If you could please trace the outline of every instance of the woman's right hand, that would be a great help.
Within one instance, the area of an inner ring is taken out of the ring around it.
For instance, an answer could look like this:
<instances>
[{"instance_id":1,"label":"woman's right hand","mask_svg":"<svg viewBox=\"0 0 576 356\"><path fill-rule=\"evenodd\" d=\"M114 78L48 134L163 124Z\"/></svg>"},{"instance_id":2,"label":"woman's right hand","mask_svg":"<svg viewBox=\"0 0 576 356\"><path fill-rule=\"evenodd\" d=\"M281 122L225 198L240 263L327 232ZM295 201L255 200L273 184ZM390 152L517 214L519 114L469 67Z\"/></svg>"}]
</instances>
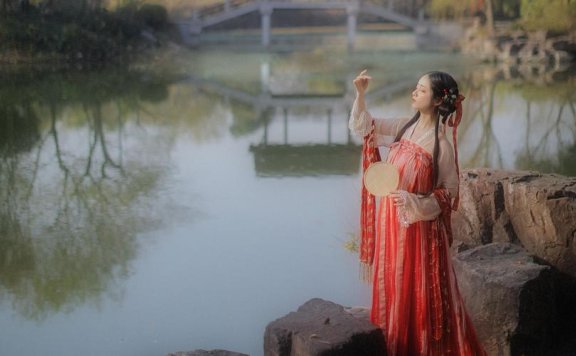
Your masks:
<instances>
[{"instance_id":1,"label":"woman's right hand","mask_svg":"<svg viewBox=\"0 0 576 356\"><path fill-rule=\"evenodd\" d=\"M367 70L365 69L353 80L357 93L357 94L362 95L365 93L368 86L369 82L372 78L371 77L366 75Z\"/></svg>"}]
</instances>

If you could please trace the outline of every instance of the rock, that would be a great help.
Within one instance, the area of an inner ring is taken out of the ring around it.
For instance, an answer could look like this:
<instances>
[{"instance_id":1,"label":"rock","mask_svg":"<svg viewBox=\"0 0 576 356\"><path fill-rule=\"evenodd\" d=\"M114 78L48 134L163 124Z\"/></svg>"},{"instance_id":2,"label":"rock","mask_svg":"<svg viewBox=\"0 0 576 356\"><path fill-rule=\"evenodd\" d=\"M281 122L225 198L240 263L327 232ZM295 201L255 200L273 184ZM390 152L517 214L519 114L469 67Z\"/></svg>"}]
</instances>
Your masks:
<instances>
[{"instance_id":1,"label":"rock","mask_svg":"<svg viewBox=\"0 0 576 356\"><path fill-rule=\"evenodd\" d=\"M459 240L470 246L476 246L493 242L517 242L517 237L511 224L510 217L505 208L503 182L506 178L517 176L522 177L528 174L524 172L483 169L467 169L461 174L460 191L460 203L459 208L453 215L452 221L453 225L454 239Z\"/></svg>"},{"instance_id":2,"label":"rock","mask_svg":"<svg viewBox=\"0 0 576 356\"><path fill-rule=\"evenodd\" d=\"M564 63L568 63L576 57L576 33L562 34L555 34L543 31L531 32L516 30L507 26L498 26L492 34L474 18L473 24L463 31L463 36L460 41L460 46L463 53L473 55L484 61L498 61L511 64L553 64L558 65Z\"/></svg>"},{"instance_id":3,"label":"rock","mask_svg":"<svg viewBox=\"0 0 576 356\"><path fill-rule=\"evenodd\" d=\"M517 236L523 247L530 253L535 255L564 272L576 277L576 178L565 177L551 174L531 175L510 178L504 186L506 210L510 212L510 218Z\"/></svg>"},{"instance_id":4,"label":"rock","mask_svg":"<svg viewBox=\"0 0 576 356\"><path fill-rule=\"evenodd\" d=\"M564 344L569 340L567 336L575 331L573 307L574 284L567 284L560 273L551 267L537 264L531 256L519 246L508 243L492 243L462 252L454 257L454 267L462 297L475 326L479 337L489 355L541 355L546 354Z\"/></svg>"},{"instance_id":5,"label":"rock","mask_svg":"<svg viewBox=\"0 0 576 356\"><path fill-rule=\"evenodd\" d=\"M461 176L460 195L461 203L458 211L453 214L453 222L454 239L461 241L468 246L476 246L493 242L510 242L520 244L530 253L563 272L576 277L576 178L528 171L511 171L480 168L464 170Z\"/></svg>"},{"instance_id":6,"label":"rock","mask_svg":"<svg viewBox=\"0 0 576 356\"><path fill-rule=\"evenodd\" d=\"M382 330L370 322L368 318L368 308L346 308L337 304L317 298L313 298L299 307L297 311L291 313L268 324L266 328L264 339L264 355L269 356L288 356L292 355L305 356L321 355L340 356L366 356L381 355L385 349L384 339Z\"/></svg>"},{"instance_id":7,"label":"rock","mask_svg":"<svg viewBox=\"0 0 576 356\"><path fill-rule=\"evenodd\" d=\"M230 351L222 350L217 349L209 351L199 349L197 350L191 351L177 352L168 354L165 356L248 356L250 355Z\"/></svg>"}]
</instances>

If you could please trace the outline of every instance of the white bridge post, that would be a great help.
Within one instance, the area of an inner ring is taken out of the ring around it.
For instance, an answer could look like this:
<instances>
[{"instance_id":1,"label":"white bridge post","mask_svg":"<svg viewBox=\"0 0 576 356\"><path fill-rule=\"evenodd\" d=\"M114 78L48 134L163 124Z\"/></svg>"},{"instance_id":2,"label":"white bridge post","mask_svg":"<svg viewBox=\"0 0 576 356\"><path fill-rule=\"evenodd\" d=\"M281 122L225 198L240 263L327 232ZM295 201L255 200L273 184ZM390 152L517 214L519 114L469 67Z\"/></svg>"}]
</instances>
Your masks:
<instances>
[{"instance_id":1,"label":"white bridge post","mask_svg":"<svg viewBox=\"0 0 576 356\"><path fill-rule=\"evenodd\" d=\"M271 31L271 15L273 10L272 5L268 4L267 0L263 0L260 5L261 21L261 30L262 34L261 41L263 47L269 47L270 43Z\"/></svg>"},{"instance_id":2,"label":"white bridge post","mask_svg":"<svg viewBox=\"0 0 576 356\"><path fill-rule=\"evenodd\" d=\"M358 1L354 1L354 2L350 4L347 8L347 42L348 50L351 51L354 49L354 44L356 35L357 25L357 17L359 10L359 6Z\"/></svg>"},{"instance_id":3,"label":"white bridge post","mask_svg":"<svg viewBox=\"0 0 576 356\"><path fill-rule=\"evenodd\" d=\"M260 65L260 73L261 93L264 94L268 94L270 90L269 91L270 85L270 61L268 56L267 56L261 60Z\"/></svg>"},{"instance_id":4,"label":"white bridge post","mask_svg":"<svg viewBox=\"0 0 576 356\"><path fill-rule=\"evenodd\" d=\"M202 31L202 22L200 18L200 14L198 9L194 9L192 13L191 19L186 22L182 32L183 34L183 39L186 44L193 46L198 46L200 43L200 34Z\"/></svg>"}]
</instances>

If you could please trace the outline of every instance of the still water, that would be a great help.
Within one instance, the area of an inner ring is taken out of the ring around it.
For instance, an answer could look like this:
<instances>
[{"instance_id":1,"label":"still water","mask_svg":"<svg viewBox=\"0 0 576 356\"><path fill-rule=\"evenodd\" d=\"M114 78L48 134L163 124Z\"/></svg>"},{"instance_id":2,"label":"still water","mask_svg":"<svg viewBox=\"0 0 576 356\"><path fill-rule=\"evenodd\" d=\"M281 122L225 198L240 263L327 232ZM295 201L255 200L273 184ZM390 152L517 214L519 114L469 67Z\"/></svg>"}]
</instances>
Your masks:
<instances>
[{"instance_id":1,"label":"still water","mask_svg":"<svg viewBox=\"0 0 576 356\"><path fill-rule=\"evenodd\" d=\"M576 176L576 149L575 72L568 69L535 67L515 68L482 65L455 54L400 52L351 54L322 50L286 53L249 53L214 50L165 56L149 63L101 69L44 70L14 67L1 73L0 186L0 355L160 355L180 350L221 348L261 356L265 324L293 310L311 298L319 297L345 305L369 305L369 287L358 280L358 263L350 244L358 228L360 141L348 133L347 120L353 94L350 81L364 67L374 77L368 101L374 115L383 117L410 116L409 94L420 74L433 69L447 70L457 76L466 97L465 113L459 133L461 166L536 170Z\"/></svg>"}]
</instances>

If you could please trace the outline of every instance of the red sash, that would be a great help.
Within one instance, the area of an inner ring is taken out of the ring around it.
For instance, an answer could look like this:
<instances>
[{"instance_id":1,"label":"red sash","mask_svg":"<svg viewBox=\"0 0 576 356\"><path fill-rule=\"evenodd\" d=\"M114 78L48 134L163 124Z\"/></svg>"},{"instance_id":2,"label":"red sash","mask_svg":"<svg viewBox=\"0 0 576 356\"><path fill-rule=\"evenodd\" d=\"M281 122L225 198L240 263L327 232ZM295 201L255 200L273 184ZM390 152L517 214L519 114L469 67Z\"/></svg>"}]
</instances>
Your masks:
<instances>
[{"instance_id":1,"label":"red sash","mask_svg":"<svg viewBox=\"0 0 576 356\"><path fill-rule=\"evenodd\" d=\"M361 229L360 248L359 252L360 256L360 262L364 265L363 278L365 281L370 277L369 268L373 263L375 247L376 227L376 200L374 196L368 192L362 183L361 204ZM375 139L375 126L373 121L370 133L364 137L362 152L362 173L363 175L370 164L381 160L380 154Z\"/></svg>"}]
</instances>

